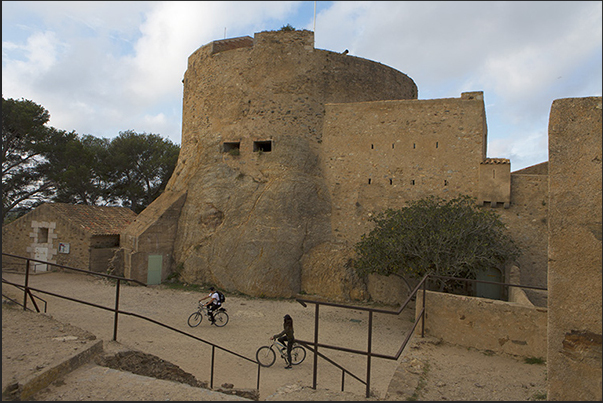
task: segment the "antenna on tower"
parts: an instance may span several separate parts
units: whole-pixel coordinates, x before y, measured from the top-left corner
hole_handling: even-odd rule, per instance
[[[313,26],[313,30],[315,33],[316,21],[316,1],[314,1],[314,13]]]
[[[224,39],[226,39],[226,26],[224,29]]]

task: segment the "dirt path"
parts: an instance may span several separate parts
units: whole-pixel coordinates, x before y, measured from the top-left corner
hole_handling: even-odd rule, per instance
[[[494,356],[488,357],[481,353],[455,347],[428,343],[413,336],[412,347],[397,361],[372,358],[371,389],[377,399],[405,400],[420,385],[420,400],[531,400],[533,396],[545,390],[546,366],[531,366],[509,357]],[[224,328],[216,328],[205,321],[195,328],[187,326],[187,319],[202,295],[192,292],[168,289],[164,286],[139,287],[121,285],[119,309],[143,315],[221,346],[253,360],[257,348],[270,342],[269,337],[282,329],[282,318],[287,313],[293,316],[296,338],[313,341],[315,308],[312,304],[305,308],[293,300],[266,300],[228,295],[225,305],[231,319]],[[126,346],[163,358],[195,376],[199,381],[209,381],[212,349],[206,344],[132,316],[119,315],[117,341]],[[368,337],[368,313],[358,310],[346,310],[320,306],[319,339],[321,343],[362,350],[366,349]],[[31,276],[29,285],[108,307],[113,309],[116,288],[114,284],[88,276],[63,273],[49,273]],[[289,391],[285,400],[312,400],[313,366],[313,355],[309,353],[305,362],[286,371],[280,358],[272,367],[261,369],[260,400],[274,400],[276,392]],[[40,293],[48,302],[48,314],[58,321],[81,328],[104,340],[113,339],[113,313]],[[374,352],[391,355],[396,353],[413,323],[414,308],[400,315],[374,314],[372,348]],[[215,353],[214,388],[228,382],[236,388],[256,388],[258,366],[217,349]],[[322,349],[324,353],[362,379],[366,378],[367,359],[350,353]],[[318,363],[317,387],[337,393],[341,387],[342,372],[321,359]],[[408,393],[404,396],[386,396],[390,382],[395,373],[408,384],[399,387]],[[365,386],[346,375],[345,390],[361,398],[365,395]],[[19,283],[23,282],[24,275],[4,273],[4,278]],[[3,365],[6,355],[15,356],[16,352],[6,351],[3,342]]]

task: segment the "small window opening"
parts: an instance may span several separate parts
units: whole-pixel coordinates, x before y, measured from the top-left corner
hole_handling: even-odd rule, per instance
[[[444,180],[444,186],[447,186],[448,185],[448,181],[446,180]]]
[[[393,179],[390,178],[389,181],[390,185],[394,184],[393,183]]]
[[[240,142],[224,142],[223,145],[223,153],[228,153],[232,155],[239,155],[240,153]]]
[[[495,170],[492,171],[493,175],[493,178],[495,178]]]
[[[368,184],[371,184],[371,178],[368,179]]]
[[[49,229],[47,228],[39,228],[38,231],[38,243],[48,243],[48,235]]]
[[[439,144],[437,141],[436,143],[436,147],[437,149]]]
[[[411,180],[411,185],[415,185],[415,180]]]
[[[374,149],[374,145],[372,143],[371,145],[371,149]]]
[[[395,147],[395,144],[392,144],[392,149],[396,148]]]
[[[416,145],[414,142],[413,144],[413,149],[417,148],[416,147]]]
[[[270,140],[266,141],[254,141],[253,146],[253,151],[256,152],[271,152],[272,148],[272,142],[273,141]]]

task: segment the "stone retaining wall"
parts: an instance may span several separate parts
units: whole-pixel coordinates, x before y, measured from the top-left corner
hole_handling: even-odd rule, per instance
[[[489,350],[499,354],[507,354],[524,357],[534,357],[546,359],[547,355],[547,323],[548,309],[528,306],[516,303],[473,297],[426,291],[425,324],[425,335],[439,338],[447,343],[474,348],[485,351]],[[418,315],[423,305],[423,292],[419,292],[417,296],[416,311]],[[417,330],[421,330],[421,323],[418,323]]]

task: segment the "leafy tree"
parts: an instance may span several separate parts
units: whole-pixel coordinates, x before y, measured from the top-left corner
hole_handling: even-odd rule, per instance
[[[120,132],[120,136],[112,140],[97,138],[91,135],[79,136],[74,132],[69,133],[46,125],[51,117],[47,110],[30,100],[15,100],[2,98],[2,224],[6,217],[16,218],[45,201],[95,205],[126,205],[138,213],[148,206],[164,189],[176,165],[180,147],[156,134],[139,134],[132,131]]]
[[[109,140],[87,135],[80,137],[74,135],[56,146],[53,153],[49,154],[43,168],[48,170],[48,176],[54,181],[56,190],[52,201],[65,203],[95,205],[116,204],[117,200],[110,192],[111,184],[108,180],[109,174],[109,167],[107,163]]]
[[[285,25],[280,28],[280,31],[295,31],[295,28],[289,24]]]
[[[30,100],[2,99],[2,223],[10,210],[28,209],[36,206],[49,198],[54,193],[54,185],[47,175],[48,171],[40,168],[45,160],[44,156],[52,149],[54,144],[63,140],[67,134],[63,131],[55,129],[46,125],[50,118],[50,114],[46,109]]]
[[[179,153],[180,147],[156,134],[137,133],[129,129],[112,140],[108,148],[107,164],[111,169],[109,173],[109,179],[112,183],[110,190],[113,197],[121,199],[123,203],[137,213],[141,212],[163,191],[175,168]]]
[[[517,259],[522,254],[506,231],[506,227],[497,214],[491,211],[480,209],[471,197],[463,196],[447,201],[434,195],[426,198],[410,202],[408,206],[399,210],[388,209],[371,217],[376,226],[368,235],[364,234],[355,247],[356,254],[355,267],[360,276],[374,273],[388,276],[394,274],[404,278],[419,278],[430,272],[437,275],[475,279],[478,272],[492,267],[501,268]],[[454,284],[446,280],[438,280],[440,291],[450,291]]]

